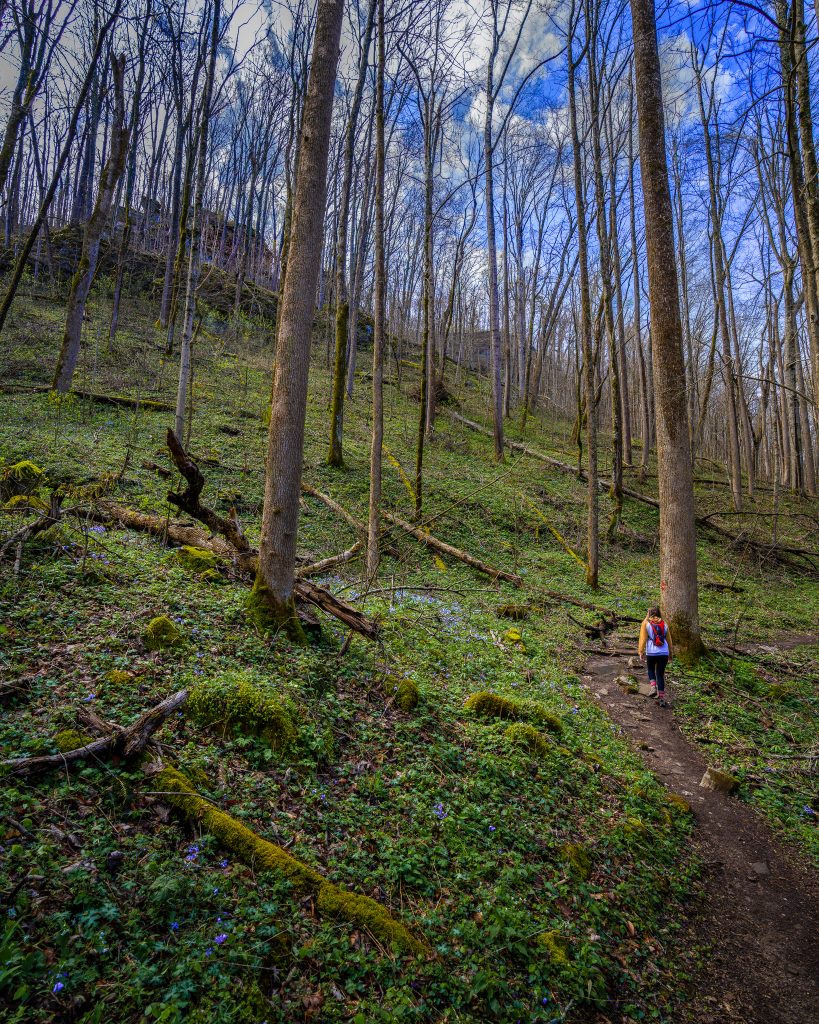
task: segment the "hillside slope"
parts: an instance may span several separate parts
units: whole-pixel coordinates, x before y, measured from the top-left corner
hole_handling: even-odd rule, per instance
[[[322,637],[305,650],[254,633],[243,610],[248,587],[225,566],[186,559],[150,537],[77,515],[27,544],[17,573],[4,561],[0,581],[0,675],[9,684],[0,732],[5,758],[54,752],[83,710],[124,726],[181,687],[198,688],[199,704],[170,718],[159,735],[162,761],[180,770],[202,797],[336,886],[377,901],[427,947],[420,955],[389,943],[381,924],[264,865],[262,853],[180,805],[144,764],[102,758],[32,779],[4,778],[1,883],[7,902],[0,994],[15,1021],[589,1021],[689,1019],[700,954],[685,929],[696,887],[690,816],[669,795],[580,681],[594,644],[585,633],[601,616],[560,596],[615,612],[624,645],[656,593],[656,510],[632,500],[626,504],[627,534],[601,553],[601,590],[587,591],[581,567],[549,531],[552,526],[575,552],[582,547],[585,487],[577,479],[522,454],[494,465],[489,440],[455,420],[444,406],[427,456],[425,524],[434,535],[524,579],[519,589],[435,554],[398,529],[376,587],[363,594],[356,560],[318,582],[383,621],[380,644],[369,644],[322,616]],[[697,669],[672,673],[674,714],[711,763],[736,775],[740,798],[755,804],[806,859],[819,857],[817,793],[805,758],[815,744],[819,650],[815,642],[784,654],[757,646],[808,631],[819,616],[817,579],[704,533],[700,542],[704,633],[712,653]],[[44,472],[29,488],[43,498],[61,483],[75,508],[92,510],[101,492],[130,508],[169,515],[165,494],[177,479],[163,442],[168,413],[71,398],[59,404],[31,387],[47,383],[60,326],[60,307],[39,296],[16,306],[0,396],[0,453],[5,468],[28,459]],[[201,335],[195,366],[191,449],[207,478],[205,498],[223,514],[234,505],[251,540],[258,536],[270,371],[269,340],[263,335],[230,336],[214,320]],[[308,416],[305,479],[359,516],[366,509],[369,400],[365,366],[345,417],[345,469],[325,467],[329,381],[325,349],[317,343]],[[130,317],[112,353],[92,324],[77,386],[92,392],[172,401],[176,377],[146,308]],[[417,382],[409,368],[386,390],[385,503],[402,516],[411,514]],[[349,548],[355,534],[322,503],[305,498],[299,548],[310,561]],[[244,685],[287,725],[266,736],[255,711],[234,727],[207,714],[209,687],[237,693]],[[571,463],[570,425],[534,416],[524,438],[530,447]],[[802,547],[812,535],[817,506],[782,500],[779,535]],[[483,382],[467,376],[450,386],[468,418],[483,419]],[[178,643],[153,651],[145,628],[160,615],[178,628]],[[715,481],[700,488],[697,511],[705,515],[727,507],[725,488]],[[769,514],[771,496],[763,491],[749,509]],[[6,535],[21,523],[19,505],[0,527]],[[469,697],[488,692],[514,703],[501,706]]]

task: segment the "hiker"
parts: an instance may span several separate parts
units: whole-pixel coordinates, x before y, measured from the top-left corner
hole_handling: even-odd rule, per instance
[[[673,654],[672,642],[669,629],[662,619],[659,607],[653,605],[648,611],[647,616],[641,625],[638,647],[638,652],[640,659],[646,658],[651,698],[657,698],[660,707],[665,708],[669,706],[665,699],[665,669]]]

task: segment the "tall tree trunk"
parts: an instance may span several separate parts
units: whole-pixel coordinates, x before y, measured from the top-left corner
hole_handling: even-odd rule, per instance
[[[494,453],[495,461],[504,461],[503,399],[499,313],[499,296],[494,204],[494,152],[492,122],[494,110],[494,63],[497,52],[496,36],[487,63],[486,90],[486,112],[484,126],[485,200],[486,235],[488,270],[490,357],[490,384],[492,401]]]
[[[208,133],[217,54],[221,29],[221,0],[213,0],[213,8],[208,65],[203,87],[201,117],[198,135],[198,153],[196,163],[196,178],[190,238],[190,246],[183,325],[180,349],[180,367],[176,405],[174,430],[179,443],[185,443],[184,429],[191,373],[193,326],[201,262],[201,244],[204,194],[208,156]]]
[[[661,599],[665,618],[670,624],[677,651],[685,657],[696,660],[702,649],[699,624],[696,543],[692,469],[685,394],[679,383],[685,378],[672,213],[666,158],[662,86],[653,0],[631,0],[641,172],[644,207],[655,389],[660,523],[660,555]]]
[[[258,624],[266,628],[285,627],[292,638],[303,641],[304,635],[295,613],[293,592],[304,433],[314,303],[321,256],[331,118],[343,12],[343,0],[318,0],[314,41],[304,114],[287,267],[278,318],[277,347],[272,396],[262,520],[257,574],[251,598],[251,609]]]
[[[341,466],[343,462],[343,415],[349,312],[349,301],[347,285],[347,256],[349,212],[356,127],[362,99],[371,41],[376,0],[369,0],[366,25],[357,81],[345,134],[344,161],[344,172],[340,200],[336,247],[335,286],[336,303],[335,354],[330,419],[330,438],[327,462],[329,466]]]
[[[384,83],[385,59],[385,34],[384,0],[378,0],[378,50],[376,84],[376,112],[375,257],[373,359],[372,432],[370,466],[370,484],[366,563],[367,580],[375,580],[379,564],[379,546],[383,429],[383,359],[386,316],[386,271],[384,245],[385,138]]]
[[[113,56],[111,62],[114,96],[114,107],[111,129],[111,144],[108,158],[101,172],[96,203],[84,230],[80,261],[72,280],[67,304],[66,319],[61,350],[56,367],[53,386],[58,393],[65,394],[70,390],[80,350],[83,320],[88,294],[95,274],[101,237],[109,214],[119,180],[124,170],[130,132],[125,124],[124,85],[125,55]]]
[[[577,115],[576,86],[575,78],[577,67],[573,57],[574,1],[569,20],[568,51],[568,84],[570,123],[572,139],[574,186],[577,212],[577,231],[578,263],[580,274],[581,330],[583,361],[583,398],[585,402],[587,459],[587,499],[588,505],[587,528],[587,584],[596,589],[598,585],[599,561],[599,525],[595,373],[592,334],[591,294],[589,274],[586,211],[583,181],[583,164]],[[582,434],[580,408],[578,408],[578,445]]]

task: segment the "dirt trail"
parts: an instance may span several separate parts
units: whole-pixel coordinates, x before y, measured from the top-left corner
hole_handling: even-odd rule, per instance
[[[629,694],[615,680],[618,675],[629,674],[627,657],[594,657],[586,663],[583,682],[638,749],[646,764],[670,791],[684,797],[692,806],[696,822],[695,851],[705,865],[702,897],[689,922],[691,945],[710,946],[710,955],[692,985],[691,998],[679,1020],[707,1024],[742,1021],[746,1024],[815,1024],[819,1019],[819,875],[790,852],[752,808],[736,799],[698,786],[707,765],[698,748],[681,733],[672,710],[659,709],[644,685],[640,694]],[[640,669],[630,673],[643,681]],[[668,686],[673,701],[673,677]]]

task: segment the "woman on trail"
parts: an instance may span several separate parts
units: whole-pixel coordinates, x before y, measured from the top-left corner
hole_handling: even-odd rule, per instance
[[[647,662],[648,676],[651,689],[650,697],[658,699],[659,706],[664,708],[668,707],[665,697],[665,669],[673,654],[672,642],[669,629],[662,619],[659,607],[654,606],[649,609],[646,618],[641,625],[638,647],[638,653],[641,660],[645,658]]]

